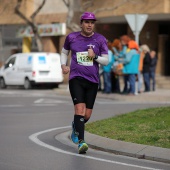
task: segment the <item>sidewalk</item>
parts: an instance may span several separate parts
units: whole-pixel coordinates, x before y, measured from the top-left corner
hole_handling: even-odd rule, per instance
[[[135,157],[141,159],[146,159],[161,162],[170,163],[170,149],[163,148],[157,147],[138,144],[127,142],[120,141],[107,138],[85,132],[86,140],[86,141],[91,148],[98,149],[103,151],[110,152],[115,154],[128,156]],[[130,96],[117,94],[103,94],[99,92],[98,91],[97,98],[110,99],[116,101],[122,101],[131,103],[135,102],[146,103],[156,102],[157,103],[166,103],[170,105],[170,89],[157,89],[156,91],[147,93],[142,93],[134,96]],[[68,86],[66,85],[60,85],[59,89],[55,89],[56,94],[65,95],[69,95]]]
[[[133,96],[123,95],[115,93],[107,94],[102,94],[102,92],[98,92],[97,97],[98,98],[109,99],[118,101],[135,102],[148,103],[152,102],[165,103],[170,104],[170,89],[155,89],[157,90],[153,92],[141,93],[137,95]],[[53,90],[56,92],[56,94],[65,95],[70,95],[69,92],[68,85],[66,84],[62,84],[58,86],[60,87]]]

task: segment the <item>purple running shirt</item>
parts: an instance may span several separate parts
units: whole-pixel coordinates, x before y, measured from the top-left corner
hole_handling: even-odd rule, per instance
[[[70,71],[69,80],[70,80],[76,77],[82,77],[94,83],[99,83],[99,65],[95,60],[91,59],[87,56],[88,52],[88,50],[90,47],[91,46],[93,50],[96,55],[100,56],[103,54],[108,54],[108,47],[107,45],[106,38],[100,34],[96,33],[95,33],[90,37],[86,37],[82,35],[81,36],[81,32],[72,32],[74,33],[70,33],[66,38],[64,45],[64,49],[72,51],[71,52],[71,56]]]

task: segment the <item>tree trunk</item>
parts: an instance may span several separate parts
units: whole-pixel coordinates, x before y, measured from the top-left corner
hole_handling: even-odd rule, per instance
[[[43,0],[43,1],[39,7],[37,9],[31,16],[31,18],[30,16],[31,20],[24,15],[19,9],[21,6],[22,0],[18,0],[17,3],[16,7],[15,8],[15,13],[19,16],[24,20],[25,20],[28,25],[30,25],[33,31],[36,42],[38,49],[39,52],[42,52],[43,50],[43,45],[41,40],[41,36],[40,38],[38,31],[38,28],[35,22],[35,18],[38,13],[42,8],[44,5],[46,1],[47,0]]]

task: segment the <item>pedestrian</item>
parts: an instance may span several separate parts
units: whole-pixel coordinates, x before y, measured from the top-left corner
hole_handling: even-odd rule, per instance
[[[103,71],[103,78],[104,86],[103,93],[108,94],[110,94],[112,91],[111,77],[112,71],[112,67],[114,60],[112,45],[111,41],[108,40],[107,45],[108,43],[108,50],[109,48],[108,53],[109,61],[108,65],[102,67]]]
[[[135,95],[135,89],[136,75],[138,74],[139,70],[139,61],[140,57],[139,53],[139,49],[138,45],[134,40],[130,40],[128,43],[128,48],[126,53],[125,58],[121,58],[120,57],[119,62],[123,63],[124,67],[123,66],[123,70],[122,72],[127,75],[127,80],[129,83],[128,95]]]
[[[120,93],[120,86],[119,77],[120,75],[116,73],[114,69],[118,67],[118,63],[117,59],[122,58],[126,57],[125,56],[125,52],[123,52],[122,45],[120,41],[120,39],[116,39],[118,38],[114,39],[112,44],[114,59],[113,68],[112,77],[111,75],[112,79],[111,77],[112,81],[112,92],[115,93]]]
[[[152,91],[155,91],[156,82],[155,79],[155,74],[157,62],[158,58],[157,59],[156,51],[152,50],[151,49],[150,55],[151,59],[150,72],[149,77],[150,75],[150,79],[152,82]]]
[[[138,81],[138,93],[142,93],[143,77],[143,73],[142,75],[143,67],[143,59],[145,54],[144,53],[140,47],[140,55],[139,68],[139,72],[137,77]]]
[[[74,114],[74,119],[72,123],[72,131],[71,138],[74,143],[78,144],[78,148],[79,154],[84,153],[88,150],[88,146],[84,138],[85,123],[90,119],[98,89],[99,79],[99,64],[104,65],[108,65],[108,49],[107,42],[105,37],[98,33],[94,32],[95,22],[96,22],[96,18],[94,14],[90,12],[86,12],[81,15],[80,22],[81,31],[70,33],[66,38],[61,53],[61,67],[64,74],[69,73],[69,89],[72,99],[74,106],[75,113]],[[67,64],[67,60],[69,53],[71,50],[71,62],[69,67]]]
[[[141,49],[144,53],[143,65],[142,74],[143,72],[144,86],[145,87],[144,92],[149,92],[150,90],[150,76],[149,78],[150,71],[151,59],[150,54],[150,50],[148,46],[149,45],[143,44],[145,45],[141,45]]]
[[[122,46],[122,54],[125,55],[126,55],[127,51],[128,49],[129,51],[128,46],[128,44],[131,39],[128,35],[122,35],[120,38],[120,39]],[[128,94],[129,92],[129,87],[128,78],[128,74],[124,74],[123,78],[124,82],[124,86],[122,94]],[[122,57],[119,59],[124,58],[126,57]]]

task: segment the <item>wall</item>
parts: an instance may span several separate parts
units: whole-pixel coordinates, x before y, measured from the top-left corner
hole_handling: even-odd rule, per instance
[[[111,9],[109,10],[99,11],[97,14],[98,17],[114,16],[118,16],[126,14],[137,13],[151,13],[149,14],[165,13],[170,12],[170,4],[169,6],[170,1],[168,0],[138,0],[128,1],[128,0],[124,3],[121,3],[125,1],[115,0],[106,0],[104,1],[94,0],[93,6],[89,8],[90,11],[94,11],[102,7],[103,8],[109,8]],[[114,7],[116,8],[114,9],[115,10],[110,10]],[[117,8],[115,7],[119,7]],[[85,3],[85,0],[84,1]]]
[[[64,3],[63,0],[46,0],[46,3],[45,4],[39,13],[40,15],[47,14],[51,14],[58,13],[56,14],[61,13],[67,13],[67,8]],[[34,0],[35,4],[34,2],[34,10],[36,9],[39,4],[41,4],[42,0]]]
[[[67,16],[67,9],[64,3],[60,0],[46,0],[46,2],[45,4],[39,13],[36,18],[37,23],[44,23],[60,22],[64,22]],[[17,15],[15,14],[14,10],[17,3],[17,0],[2,0],[4,1],[0,1],[0,25],[7,24],[25,24],[25,21]],[[37,9],[40,4],[41,4],[42,0],[23,0],[23,1],[21,4],[21,9],[20,7],[21,12],[23,12],[26,17],[30,17],[33,12]]]

